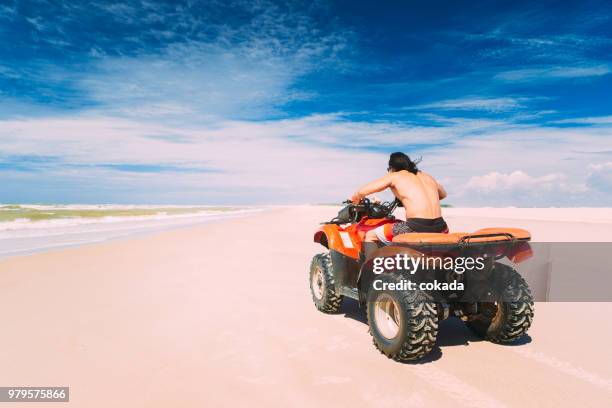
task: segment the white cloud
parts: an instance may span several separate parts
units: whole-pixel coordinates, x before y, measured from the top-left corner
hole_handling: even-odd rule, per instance
[[[229,3],[224,11],[240,10],[240,19],[218,19],[210,10],[222,4],[183,4],[144,2],[136,6],[108,3],[57,5],[58,24],[44,26],[46,17],[32,16],[29,23],[46,33],[39,40],[70,57],[76,48],[89,50],[85,62],[75,58],[31,61],[23,70],[0,66],[0,74],[32,84],[38,95],[58,96],[58,103],[36,105],[7,95],[0,103],[4,116],[33,118],[26,120],[0,120],[0,158],[12,156],[44,156],[57,159],[42,172],[9,170],[0,163],[3,179],[0,202],[13,190],[15,197],[31,197],[35,201],[51,197],[72,200],[176,201],[185,202],[303,202],[338,201],[350,194],[357,186],[384,172],[388,152],[399,150],[425,158],[421,167],[445,181],[451,204],[466,205],[550,203],[603,203],[611,193],[607,168],[588,167],[596,153],[599,161],[612,147],[610,128],[589,126],[557,128],[515,124],[510,120],[451,118],[441,116],[443,110],[465,111],[510,113],[515,121],[534,98],[467,96],[409,108],[435,111],[425,119],[436,126],[372,120],[356,121],[341,113],[287,118],[281,108],[286,103],[313,97],[299,90],[300,79],[323,68],[334,74],[347,66],[340,56],[356,55],[359,45],[347,30],[339,28],[317,2],[305,7],[298,2],[280,5],[266,1]],[[496,40],[508,40],[512,46],[493,46],[503,61],[513,61],[514,56],[537,55],[537,68],[503,71],[496,79],[516,81],[597,77],[610,74],[610,65],[578,57],[608,43],[590,44],[583,38],[520,38],[501,31],[492,34]],[[378,92],[389,102],[413,93],[460,91],[459,83],[474,83],[492,75],[491,71],[471,72],[464,77],[363,84],[362,92],[370,97]],[[90,40],[71,31],[84,25],[81,15],[103,19],[119,33],[130,32],[121,42],[105,30]],[[123,170],[106,164],[150,165],[186,171],[149,173]],[[360,62],[356,69],[392,73],[376,61]],[[578,118],[576,124],[606,124],[605,119]],[[571,57],[563,60],[550,59],[551,52]],[[599,191],[602,195],[582,194],[586,188]],[[212,174],[188,169],[213,169]]]
[[[293,16],[294,21],[285,22],[287,26],[282,25],[273,11],[267,10],[241,28],[214,25],[206,26],[206,30],[217,32],[214,39],[193,39],[170,42],[161,49],[121,56],[100,55],[93,59],[91,68],[79,74],[69,73],[76,87],[97,105],[98,111],[117,116],[145,118],[160,120],[175,119],[190,123],[212,122],[222,119],[260,119],[280,114],[278,107],[292,101],[307,99],[310,95],[295,88],[295,82],[299,77],[330,63],[340,67],[341,62],[337,55],[343,51],[346,40],[343,32],[323,34],[314,29],[312,22],[304,16]],[[60,81],[69,74],[61,71],[57,73]],[[202,22],[189,22],[196,25]]]
[[[16,5],[10,6],[12,5],[4,4],[0,4],[0,19],[8,19],[10,20],[13,16],[17,14],[17,9]]]
[[[406,109],[420,109],[459,110],[487,111],[490,112],[500,112],[514,110],[524,107],[523,103],[528,100],[525,98],[513,98],[509,97],[493,98],[483,98],[474,96],[457,99],[444,100],[428,104],[413,106]]]
[[[96,72],[80,79],[78,83],[87,94],[101,105],[102,110],[116,115],[165,119],[169,116],[196,122],[231,117],[258,117],[269,113],[277,105],[286,102],[292,96],[289,89],[296,75],[300,74],[291,61],[266,55],[266,50],[238,49],[226,50],[213,45],[172,46],[162,55],[151,56],[103,58],[97,65]]]
[[[571,118],[559,120],[551,122],[557,124],[574,124],[597,125],[612,125],[612,116],[602,116],[598,117],[576,118]]]
[[[443,180],[449,192],[449,204],[458,205],[606,205],[612,194],[612,187],[600,181],[606,167],[589,167],[593,160],[612,150],[612,139],[607,128],[544,128],[493,121],[458,119],[439,127],[408,126],[399,124],[350,122],[339,115],[322,115],[293,119],[260,121],[221,121],[211,125],[176,125],[104,116],[84,115],[71,119],[0,120],[0,156],[34,155],[57,158],[57,162],[42,172],[4,171],[5,184],[0,196],[1,203],[11,191],[22,191],[27,197],[53,189],[49,194],[61,192],[64,200],[81,201],[86,197],[96,197],[89,201],[190,202],[253,202],[286,203],[341,201],[360,185],[384,173],[390,151],[402,150],[415,157],[423,156],[422,169]],[[95,165],[96,164],[160,165],[170,169],[185,168],[180,172],[142,173]],[[575,153],[584,146],[589,146],[590,153]],[[200,172],[209,169],[216,172]]]
[[[465,187],[468,190],[473,190],[485,192],[530,192],[536,189],[541,190],[555,190],[564,191],[568,189],[566,182],[567,177],[562,174],[556,173],[535,177],[528,174],[522,171],[518,170],[507,174],[496,172],[492,172],[482,176],[474,176],[470,178]]]
[[[586,66],[558,66],[538,68],[528,69],[522,69],[506,71],[495,75],[495,78],[507,81],[518,82],[564,79],[579,78],[596,77],[606,75],[612,72],[609,65],[605,64],[600,65]]]
[[[490,206],[520,206],[524,207],[547,206],[567,206],[584,204],[590,201],[584,199],[584,195],[588,192],[588,188],[583,181],[571,181],[567,175],[560,173],[552,173],[541,175],[531,175],[523,171],[518,170],[508,173],[491,172],[484,175],[471,177],[466,184],[458,189],[458,196],[464,199],[468,197],[473,201],[485,203]],[[591,201],[590,205],[594,205]]]
[[[587,178],[587,185],[592,188],[599,191],[608,192],[612,191],[612,162],[606,162],[606,163],[591,165],[590,167],[590,171]]]
[[[16,77],[35,91],[33,95],[17,93],[26,104],[35,105],[38,97],[44,96],[44,105],[83,110],[94,108],[99,115],[185,124],[199,124],[231,119],[263,119],[284,115],[279,108],[289,102],[312,98],[315,91],[303,91],[295,85],[301,77],[333,64],[334,71],[341,68],[351,32],[316,18],[322,6],[317,3],[307,6],[297,3],[281,5],[264,0],[256,2],[163,4],[147,2],[136,4],[99,2],[90,5],[59,3],[49,10],[63,17],[37,36],[37,41],[67,57],[63,59],[36,59],[18,68],[0,66],[0,75]],[[90,36],[78,35],[82,25],[95,16],[108,22]],[[33,9],[28,21],[40,31],[48,19],[45,13]],[[0,110],[0,118],[20,114],[24,117],[31,117],[31,111],[19,105],[8,112]],[[219,12],[240,14],[240,18],[233,19],[217,18]],[[105,31],[107,27],[116,27],[116,33]],[[77,59],[75,49],[84,50]]]
[[[533,36],[532,24],[527,22],[522,29],[516,21],[511,24],[504,23],[487,32],[474,34],[470,33],[464,34],[464,38],[468,41],[475,41],[485,45],[479,52],[480,56],[489,60],[493,59],[505,61],[510,61],[511,65],[517,61],[524,63],[539,63],[551,66],[575,66],[580,63],[580,67],[593,65],[597,60],[593,60],[593,55],[605,55],[607,47],[612,43],[610,37],[593,35],[593,31],[587,28],[592,24],[599,25],[609,17],[598,15],[581,20],[582,33],[575,31],[570,34],[557,34]]]
[[[77,120],[34,120],[2,122],[0,126],[0,150],[5,155],[35,155],[58,158],[59,164],[40,173],[10,172],[6,178],[21,191],[28,185],[28,192],[48,190],[49,185],[62,192],[64,199],[80,201],[77,197],[87,197],[98,194],[97,201],[116,200],[154,202],[260,202],[269,203],[341,201],[374,175],[383,175],[387,158],[382,154],[359,151],[349,151],[286,139],[285,135],[301,126],[296,124],[270,123],[229,122],[212,127],[183,129],[114,118],[81,118]],[[199,166],[218,171],[214,173],[140,173],[96,168],[95,163],[130,164],[161,164],[194,168]],[[12,190],[7,182],[0,196],[0,202],[12,201],[5,196]]]

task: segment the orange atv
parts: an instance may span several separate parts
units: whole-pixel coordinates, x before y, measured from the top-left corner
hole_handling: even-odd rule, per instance
[[[409,233],[396,236],[390,245],[380,247],[366,257],[362,245],[366,232],[383,224],[395,222],[394,211],[400,204],[398,200],[392,202],[374,203],[365,198],[358,205],[345,201],[346,206],[331,221],[324,223],[314,235],[314,240],[329,250],[313,257],[310,269],[310,286],[312,297],[317,309],[325,313],[337,313],[345,296],[357,300],[366,310],[367,318],[374,344],[386,356],[398,361],[415,360],[427,355],[435,345],[439,321],[454,316],[464,321],[478,336],[497,343],[510,343],[524,335],[530,327],[534,312],[533,298],[526,282],[507,261],[518,263],[532,256],[529,231],[513,228],[489,228],[470,233]],[[479,266],[468,270],[457,266],[464,265],[470,257]]]

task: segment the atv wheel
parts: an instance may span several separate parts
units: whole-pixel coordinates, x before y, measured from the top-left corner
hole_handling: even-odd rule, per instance
[[[438,320],[435,303],[430,301],[423,292],[416,290],[412,291],[376,290],[372,288],[368,293],[367,306],[367,318],[374,344],[378,350],[389,358],[399,361],[407,361],[416,360],[428,354],[435,345],[438,328]],[[398,283],[401,279],[400,275],[389,273],[378,276],[383,283]]]
[[[336,292],[334,275],[331,260],[329,253],[322,253],[314,256],[311,263],[310,272],[310,289],[313,300],[318,310],[325,313],[337,313],[340,308],[343,298],[343,296]]]
[[[506,265],[497,263],[493,274],[500,276],[503,282],[503,287],[496,302],[479,302],[478,306],[480,313],[467,323],[468,327],[480,337],[496,343],[511,343],[522,337],[530,328],[534,314],[534,305],[532,295],[526,282],[514,269]]]

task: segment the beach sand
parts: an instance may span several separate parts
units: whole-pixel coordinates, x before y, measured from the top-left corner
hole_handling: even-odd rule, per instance
[[[70,406],[81,407],[326,406],[427,407],[564,406],[608,407],[612,398],[612,326],[609,322],[611,303],[538,303],[529,337],[515,346],[501,346],[476,339],[458,319],[442,322],[437,346],[430,358],[419,364],[402,364],[387,359],[374,348],[364,317],[354,302],[346,301],[339,315],[322,315],[311,303],[307,275],[311,257],[324,249],[311,241],[318,222],[330,219],[337,211],[332,207],[303,206],[272,209],[256,215],[134,238],[0,260],[0,309],[3,315],[0,342],[0,386],[70,386]],[[553,219],[547,210],[508,211],[448,209],[444,211],[452,230],[470,230],[490,226],[518,226],[531,230],[536,240],[610,241],[612,210],[602,210],[598,217],[581,216],[579,211],[558,209]]]

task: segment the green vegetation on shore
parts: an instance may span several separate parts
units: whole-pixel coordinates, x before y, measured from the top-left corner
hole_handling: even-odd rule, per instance
[[[9,222],[21,219],[26,219],[32,221],[36,221],[69,218],[95,218],[112,217],[135,216],[148,216],[161,214],[174,215],[195,213],[204,211],[217,212],[233,211],[239,209],[228,207],[162,207],[140,208],[91,208],[84,209],[64,208],[51,206],[47,209],[42,206],[35,208],[27,206],[13,205],[2,205],[0,208],[0,222]]]

